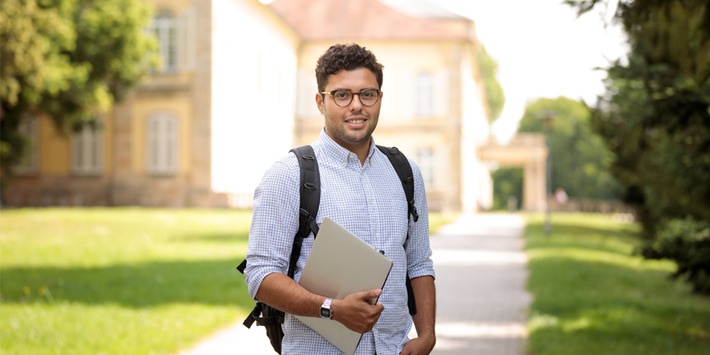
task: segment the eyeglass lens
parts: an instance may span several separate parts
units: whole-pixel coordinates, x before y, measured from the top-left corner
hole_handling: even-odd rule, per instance
[[[343,89],[344,90],[337,90],[332,93],[335,103],[339,106],[344,107],[349,105],[352,102],[354,94],[358,96],[361,103],[366,106],[372,106],[377,102],[379,98],[378,91],[375,89],[367,89],[363,90],[358,93],[353,93],[352,91]]]

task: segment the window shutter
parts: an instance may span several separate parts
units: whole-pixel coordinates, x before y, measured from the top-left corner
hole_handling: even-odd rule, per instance
[[[103,131],[100,117],[94,123],[82,125],[81,130],[72,134],[71,141],[71,166],[73,174],[86,175],[90,175],[101,174],[103,167]]]
[[[22,117],[18,126],[18,133],[26,139],[28,140],[28,146],[24,156],[21,159],[19,163],[12,168],[13,173],[20,175],[30,175],[37,174],[39,170],[39,119],[35,116],[30,115]]]
[[[434,188],[434,166],[435,162],[434,155],[434,150],[428,147],[424,147],[417,150],[417,162],[419,166],[422,176],[423,180],[425,184],[428,188]]]
[[[179,141],[178,137],[179,133],[177,118],[172,114],[161,113],[149,117],[147,122],[146,163],[146,168],[149,174],[173,174],[177,173],[178,167],[178,155]]]
[[[418,72],[416,79],[416,103],[415,101],[416,108],[416,113],[417,117],[428,118],[432,116],[434,112],[435,80],[433,75],[429,71]]]
[[[177,71],[184,71],[194,69],[195,61],[195,45],[196,41],[195,37],[196,33],[195,28],[195,9],[191,6],[182,14],[177,19],[176,29],[177,37],[176,41],[177,63]]]

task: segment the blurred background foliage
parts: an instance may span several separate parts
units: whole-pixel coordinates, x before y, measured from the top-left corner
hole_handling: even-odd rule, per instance
[[[498,63],[487,51],[483,45],[481,44],[479,48],[477,60],[479,64],[479,69],[481,73],[487,101],[489,107],[488,116],[489,122],[493,122],[500,117],[505,103],[505,95],[502,87],[497,78],[498,68]]]

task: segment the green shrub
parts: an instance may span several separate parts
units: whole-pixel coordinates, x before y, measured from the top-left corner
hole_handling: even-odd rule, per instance
[[[710,222],[689,219],[674,219],[660,226],[657,239],[646,244],[641,251],[644,257],[654,259],[671,259],[677,264],[677,270],[671,275],[676,278],[685,278],[693,287],[694,292],[710,295]]]

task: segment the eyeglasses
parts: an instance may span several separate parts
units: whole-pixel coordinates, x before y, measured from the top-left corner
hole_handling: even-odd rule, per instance
[[[359,92],[354,93],[350,90],[346,89],[339,89],[328,92],[320,92],[324,95],[329,95],[333,96],[334,101],[338,106],[343,107],[350,105],[353,99],[354,95],[358,95],[361,103],[365,106],[372,106],[376,104],[380,96],[381,91],[377,89],[364,89]]]

